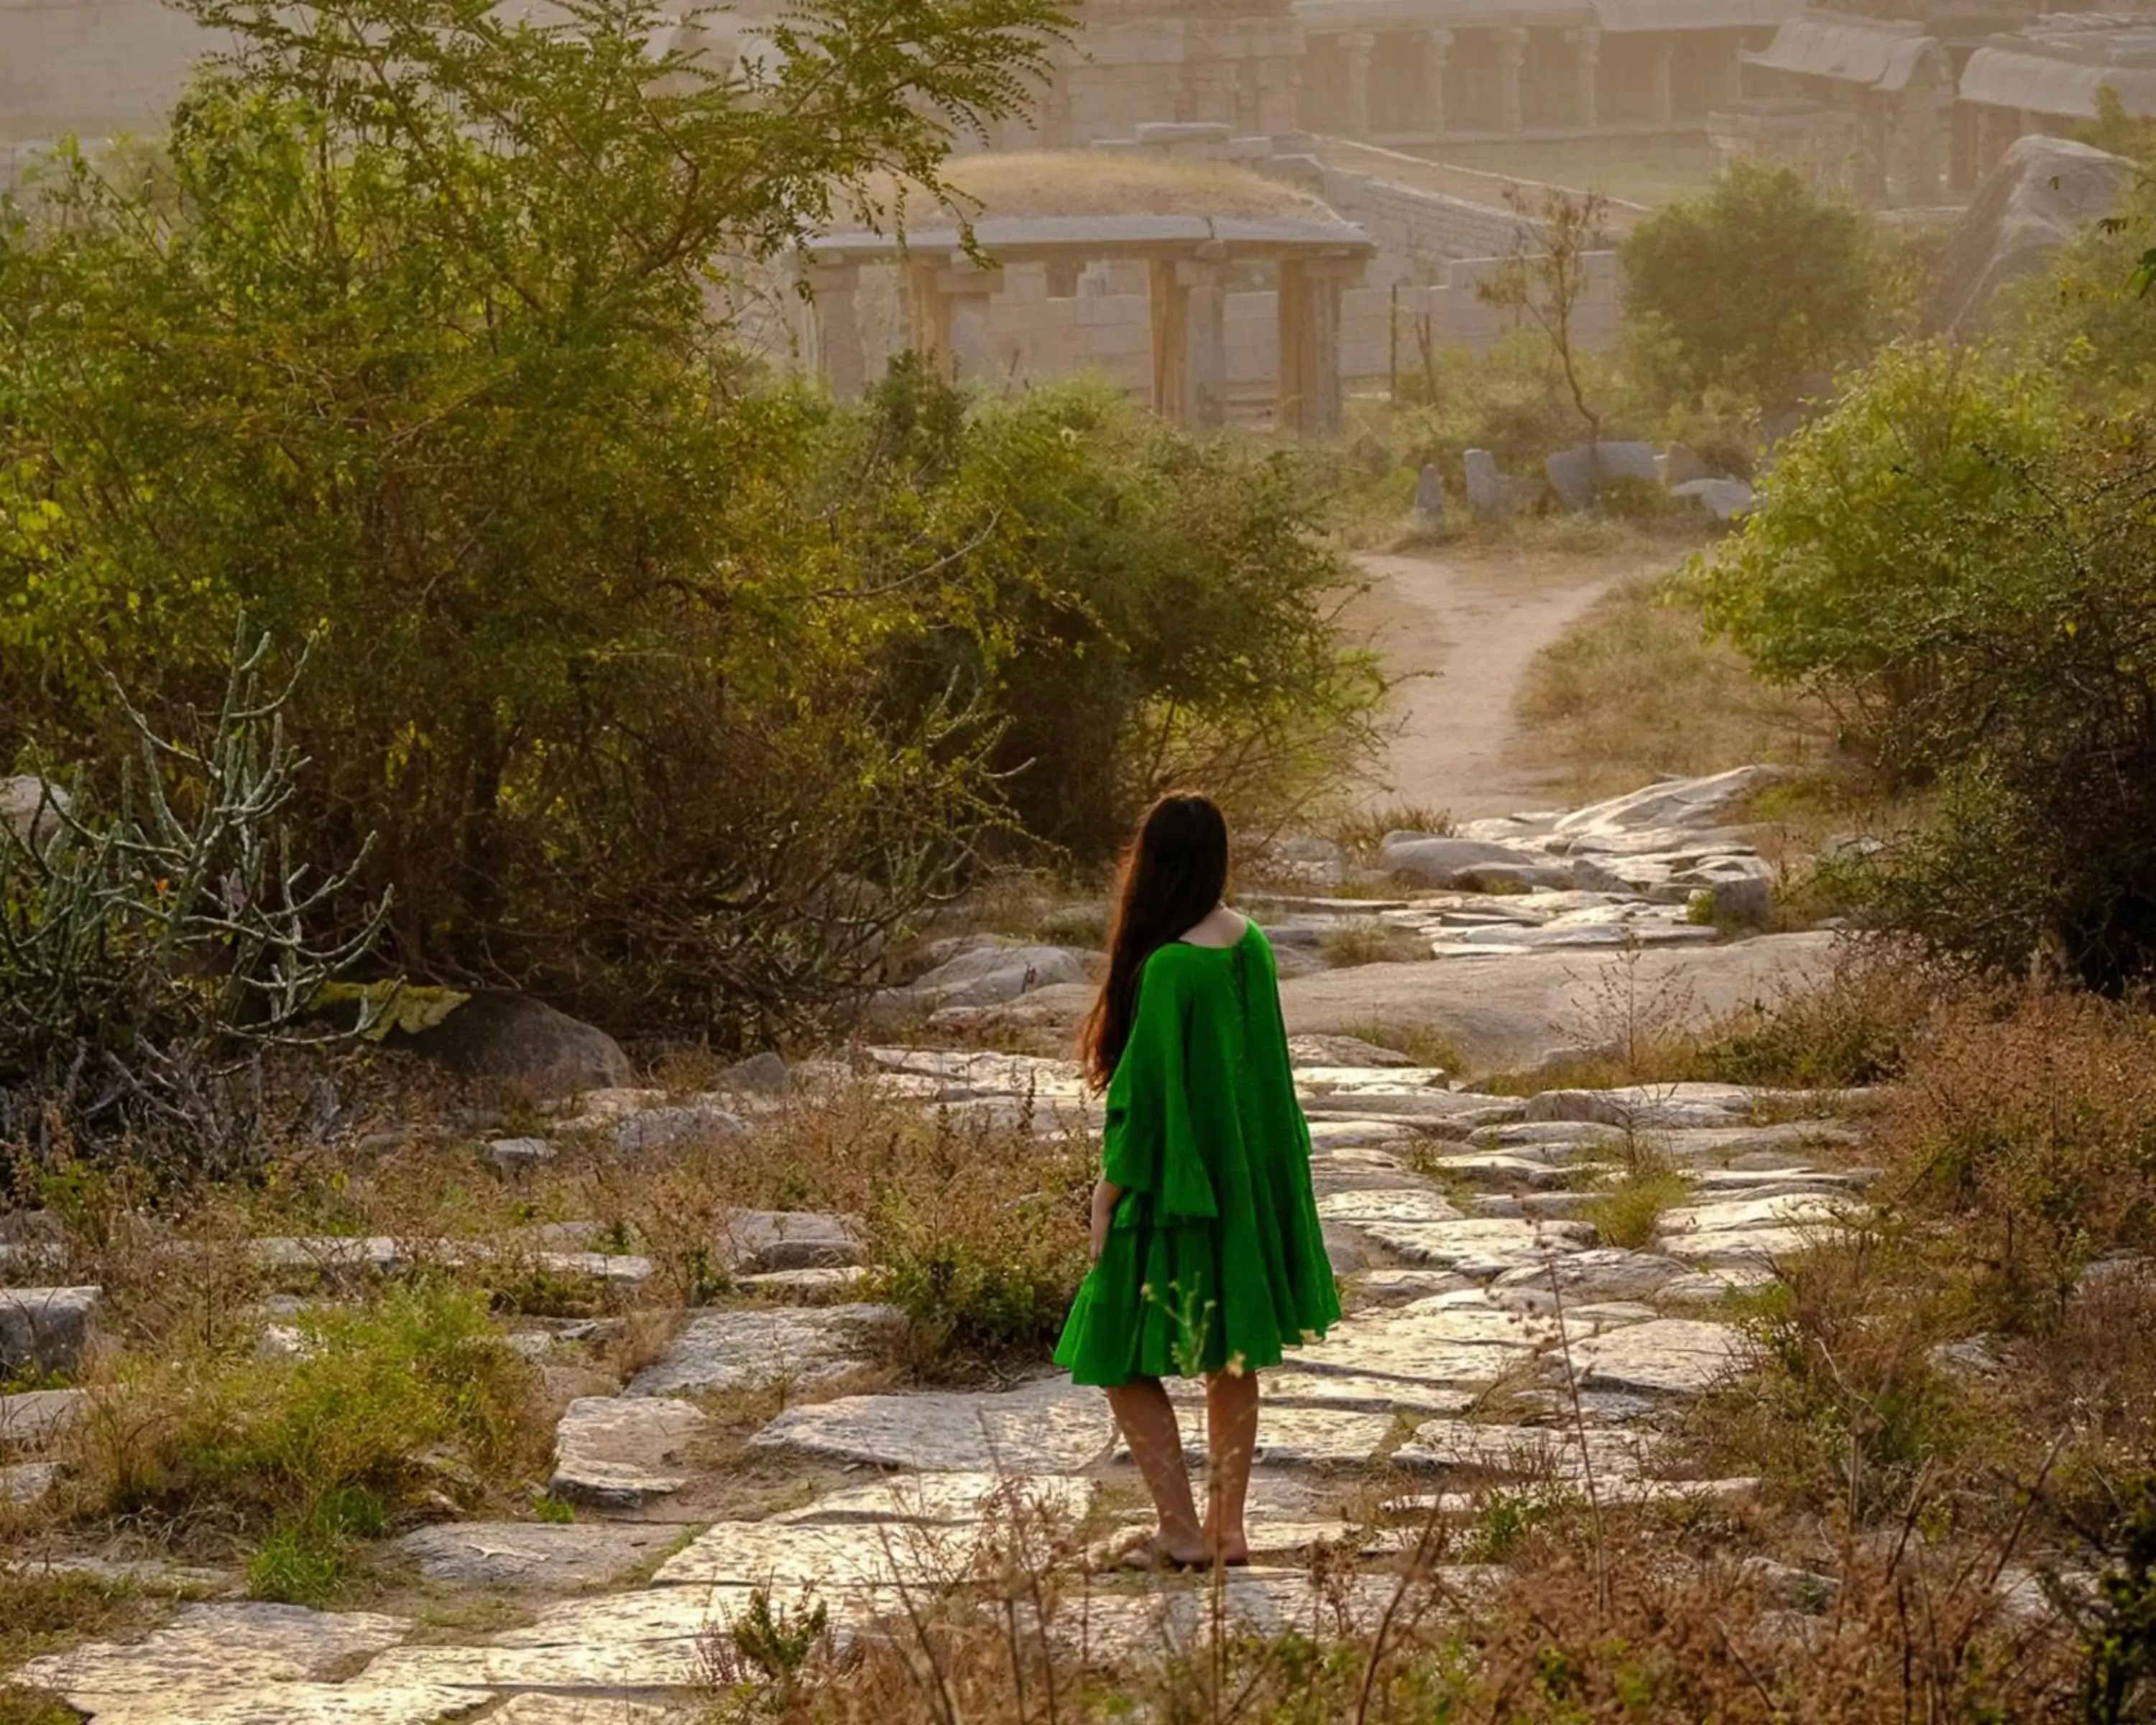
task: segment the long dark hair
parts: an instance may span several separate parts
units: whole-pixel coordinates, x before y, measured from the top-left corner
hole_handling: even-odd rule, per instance
[[[1226,888],[1229,861],[1228,829],[1220,811],[1208,798],[1188,792],[1164,795],[1148,809],[1122,860],[1108,941],[1110,969],[1084,1029],[1081,1055],[1089,1081],[1100,1088],[1109,1083],[1131,1033],[1142,969],[1149,955],[1199,923],[1220,903]]]

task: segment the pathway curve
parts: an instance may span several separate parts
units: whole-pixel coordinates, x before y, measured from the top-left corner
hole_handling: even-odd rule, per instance
[[[1387,802],[1448,813],[1459,821],[1548,805],[1560,790],[1561,772],[1533,757],[1514,710],[1532,660],[1599,598],[1624,580],[1666,567],[1668,557],[1639,552],[1572,554],[1510,546],[1449,547],[1429,556],[1364,555],[1357,562],[1373,585],[1348,611],[1347,623],[1372,642],[1399,684],[1394,703],[1399,728],[1390,751]]]

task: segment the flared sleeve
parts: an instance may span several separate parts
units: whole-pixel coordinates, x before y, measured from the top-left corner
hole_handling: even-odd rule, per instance
[[[1134,1024],[1106,1094],[1103,1171],[1107,1180],[1132,1194],[1148,1194],[1152,1219],[1211,1219],[1218,1214],[1216,1197],[1189,1101],[1190,1017],[1193,999],[1188,976],[1163,950],[1149,958],[1142,974]],[[1119,1226],[1139,1209],[1127,1199],[1117,1207]]]

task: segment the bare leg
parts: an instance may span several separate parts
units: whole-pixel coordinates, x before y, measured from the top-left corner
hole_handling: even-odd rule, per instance
[[[1247,1563],[1250,1549],[1245,1522],[1246,1499],[1257,1440],[1260,1395],[1257,1373],[1222,1372],[1207,1378],[1209,1441],[1208,1498],[1205,1530],[1207,1544],[1216,1561],[1229,1563]]]
[[[1158,1519],[1158,1548],[1176,1563],[1203,1563],[1208,1557],[1208,1546],[1196,1512],[1175,1410],[1158,1379],[1140,1378],[1106,1391],[1112,1411],[1153,1501]]]

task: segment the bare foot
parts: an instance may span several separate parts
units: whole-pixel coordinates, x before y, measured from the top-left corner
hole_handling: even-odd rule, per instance
[[[1250,1546],[1246,1532],[1239,1530],[1233,1533],[1219,1536],[1209,1539],[1214,1559],[1225,1568],[1246,1567],[1250,1561]]]
[[[1095,1570],[1122,1569],[1152,1571],[1167,1568],[1191,1569],[1208,1568],[1213,1560],[1203,1541],[1178,1542],[1171,1540],[1164,1532],[1158,1531],[1133,1538],[1109,1540],[1088,1553],[1088,1567]]]

